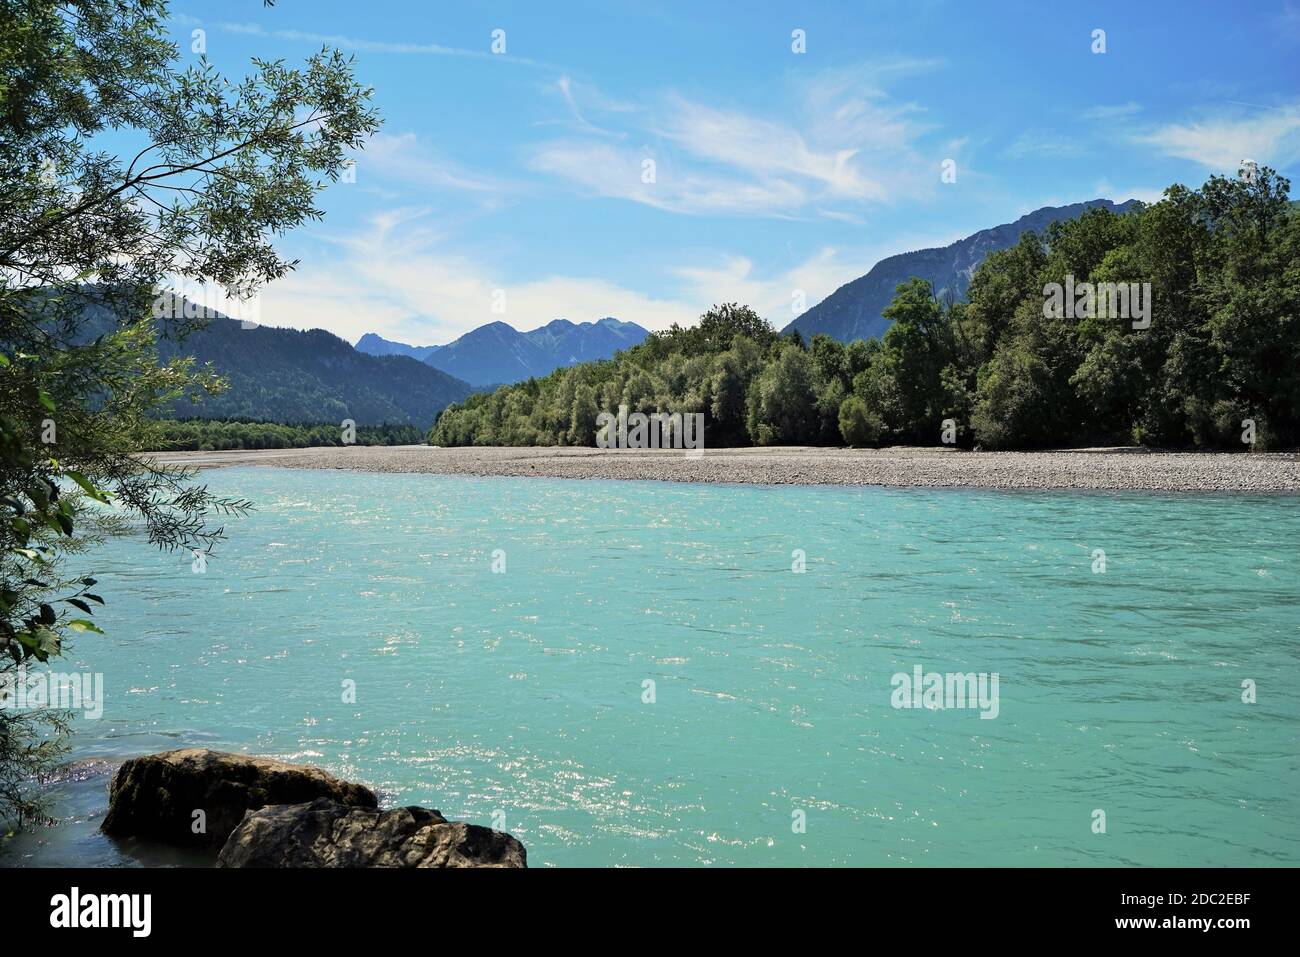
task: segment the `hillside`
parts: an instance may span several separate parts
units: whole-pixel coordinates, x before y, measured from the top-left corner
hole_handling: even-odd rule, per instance
[[[180,342],[167,334],[159,338],[158,349],[161,359],[192,354],[199,364],[210,363],[230,383],[222,395],[203,397],[201,401],[178,400],[170,411],[176,417],[300,423],[340,422],[352,418],[358,425],[407,424],[426,430],[444,407],[465,398],[474,390],[466,383],[406,356],[377,356],[359,352],[342,339],[321,329],[306,331],[265,326],[244,328],[239,321],[219,315]],[[92,310],[79,335],[92,338],[111,329],[111,319]]]
[[[950,292],[957,299],[964,298],[973,272],[989,253],[1014,246],[1025,231],[1042,232],[1053,221],[1075,219],[1089,208],[1100,206],[1116,212],[1127,212],[1135,205],[1133,199],[1119,205],[1103,198],[1061,207],[1045,207],[1025,215],[1013,222],[982,230],[942,248],[931,248],[895,255],[880,261],[863,276],[845,285],[791,322],[783,331],[798,330],[806,339],[817,333],[825,333],[842,342],[881,337],[890,324],[880,314],[893,298],[897,286],[915,276],[927,280],[938,297],[943,298]]]
[[[221,396],[205,397],[201,403],[178,401],[173,412],[178,416],[272,420],[280,422],[333,422],[351,418],[361,425],[410,424],[426,429],[443,408],[470,395],[469,384],[405,356],[378,357],[356,351],[344,340],[324,330],[302,331],[261,326],[246,330],[236,321],[221,316],[179,346],[173,342],[160,343],[160,351],[194,355],[199,362],[209,362],[229,380],[230,388]]]

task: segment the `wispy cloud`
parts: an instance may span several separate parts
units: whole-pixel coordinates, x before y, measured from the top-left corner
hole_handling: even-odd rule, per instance
[[[534,152],[530,164],[533,169],[567,179],[589,195],[629,200],[667,211],[691,214],[766,215],[791,214],[804,205],[808,195],[796,184],[778,179],[746,181],[693,170],[660,150],[642,149],[581,141],[552,141]]]
[[[459,48],[431,42],[392,41],[368,39],[338,34],[326,34],[309,31],[266,28],[259,24],[248,22],[218,21],[213,25],[225,32],[330,47],[366,53],[379,54],[438,56],[482,59],[549,70],[560,70],[559,66],[507,53],[492,53],[489,46],[489,38],[485,36],[483,49]],[[173,20],[186,25],[202,26],[207,22],[187,15],[175,15]]]
[[[267,324],[305,329],[326,328],[353,342],[368,331],[418,345],[445,343],[482,324],[500,320],[523,331],[560,317],[585,322],[611,315],[655,330],[676,322],[689,326],[712,304],[727,301],[747,302],[779,328],[870,268],[883,257],[908,250],[946,245],[958,236],[900,235],[875,245],[848,248],[825,246],[806,258],[780,266],[758,266],[750,257],[721,253],[672,267],[646,280],[667,291],[654,294],[591,276],[551,275],[521,280],[502,271],[500,265],[452,251],[455,239],[436,228],[429,208],[394,208],[372,217],[363,231],[333,238],[338,254],[306,264],[268,287],[261,297],[261,320]],[[503,291],[506,312],[493,311]]]
[[[1076,134],[1050,133],[1039,131],[1025,131],[1003,150],[1004,155],[1013,159],[1032,157],[1047,159],[1072,159],[1086,155],[1090,150],[1079,139]]]
[[[845,284],[865,274],[881,259],[907,251],[945,246],[961,237],[956,233],[939,236],[914,234],[894,237],[877,245],[848,248],[825,246],[803,260],[778,269],[761,269],[748,257],[736,255],[720,257],[709,263],[678,267],[672,272],[683,284],[683,296],[693,302],[709,304],[725,301],[747,302],[779,329]]]
[[[620,138],[653,146],[613,146],[606,140],[572,137],[545,142],[532,148],[527,161],[532,169],[565,179],[583,193],[621,198],[680,213],[783,216],[822,215],[821,210],[852,217],[842,206],[885,203],[926,192],[933,180],[919,170],[938,166],[922,157],[917,142],[930,128],[917,118],[920,111],[914,104],[893,102],[869,81],[891,69],[831,71],[796,82],[793,116],[768,116],[707,104],[668,92],[624,118],[632,124]],[[582,131],[591,126],[604,133],[578,106],[569,86],[563,94]],[[895,73],[932,66],[932,61],[891,67]]]
[[[881,202],[889,195],[884,180],[852,162],[862,147],[831,148],[811,146],[803,133],[781,122],[764,119],[733,111],[716,109],[678,99],[658,132],[693,155],[746,174],[754,181],[797,186],[803,195],[809,188],[822,189],[828,197]],[[895,142],[901,146],[907,141],[904,133]]]
[[[416,344],[445,343],[482,324],[502,320],[519,329],[532,329],[558,317],[588,321],[611,315],[654,328],[693,321],[701,310],[686,302],[652,296],[599,278],[555,275],[521,281],[502,273],[498,267],[447,250],[446,238],[428,226],[428,209],[394,209],[372,218],[364,231],[337,239],[339,254],[327,263],[302,267],[268,287],[262,296],[261,317],[268,324],[301,328],[326,328],[352,341],[369,331]],[[498,289],[504,292],[505,313],[494,312]]]
[[[397,134],[378,133],[371,137],[357,161],[366,169],[405,185],[423,188],[447,189],[477,193],[502,193],[511,187],[505,180],[471,171],[441,156],[436,150],[413,133]]]
[[[393,42],[369,40],[334,34],[323,34],[307,31],[276,29],[268,29],[256,23],[220,21],[218,27],[227,32],[338,47],[367,53],[418,54],[480,58],[491,56],[488,50],[479,51],[450,47],[434,43]]]
[[[1068,113],[1069,122],[1054,130],[1029,129],[1022,132],[1002,150],[1002,155],[1012,159],[1032,158],[1051,159],[1071,159],[1093,155],[1114,141],[1116,125],[1127,131],[1130,119],[1142,111],[1142,106],[1133,100],[1124,103],[1096,105]]]
[[[1286,167],[1300,160],[1300,103],[1292,103],[1285,106],[1226,109],[1208,113],[1193,121],[1166,124],[1136,136],[1136,141],[1156,148],[1168,155],[1190,160],[1218,172],[1234,172],[1244,158],[1280,168]]]
[[[850,254],[827,246],[804,261],[782,270],[765,274],[758,270],[749,258],[742,256],[728,256],[712,264],[680,267],[674,272],[691,292],[694,301],[712,303],[726,301],[738,301],[748,304],[779,328],[785,325],[846,282],[866,272],[873,262],[867,256]]]
[[[1121,104],[1099,105],[1084,109],[1080,115],[1083,119],[1091,121],[1104,121],[1125,118],[1141,112],[1142,108],[1140,104],[1134,101],[1129,101]]]
[[[560,94],[567,106],[574,121],[580,130],[600,135],[621,138],[627,134],[601,128],[588,120],[579,104],[579,97],[596,111],[618,113],[635,111],[633,106],[606,97],[593,87],[576,83],[569,75],[565,74],[555,80],[552,88]]]

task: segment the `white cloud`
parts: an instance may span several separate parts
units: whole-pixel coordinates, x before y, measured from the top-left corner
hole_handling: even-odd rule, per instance
[[[262,290],[254,312],[244,312],[216,286],[200,292],[191,285],[174,285],[188,297],[235,317],[246,315],[267,326],[328,330],[352,343],[368,332],[415,345],[444,344],[481,325],[501,320],[519,330],[530,330],[559,317],[581,322],[611,316],[661,330],[674,323],[691,326],[711,304],[736,301],[749,305],[779,329],[887,256],[912,250],[946,246],[958,235],[898,237],[875,246],[846,249],[827,246],[788,267],[763,272],[745,255],[721,255],[706,264],[679,266],[668,271],[677,288],[671,297],[657,297],[598,278],[555,275],[516,283],[471,259],[442,251],[443,238],[425,226],[427,209],[396,209],[374,217],[364,235],[337,241],[342,254],[328,263],[322,258],[291,273]],[[499,291],[504,291],[506,310],[502,315],[492,310]]]
[[[847,283],[865,274],[881,259],[907,251],[946,246],[961,236],[926,237],[917,235],[895,238],[875,246],[846,249],[827,246],[806,259],[779,271],[759,272],[748,257],[731,255],[709,265],[680,267],[673,272],[684,283],[687,296],[691,301],[702,304],[699,311],[714,303],[736,301],[750,305],[779,329]]]
[[[675,322],[690,326],[711,304],[734,301],[749,304],[779,328],[848,282],[866,273],[880,258],[911,250],[947,245],[959,236],[900,235],[878,245],[850,248],[824,247],[804,260],[764,271],[743,255],[719,255],[708,262],[676,266],[668,271],[669,292],[656,296],[594,277],[555,275],[518,281],[479,260],[445,251],[448,238],[430,227],[429,209],[400,207],[372,217],[365,232],[334,240],[339,252],[331,257],[317,257],[261,291],[259,321],[266,325],[301,329],[324,328],[354,343],[366,331],[415,345],[444,344],[481,325],[500,320],[520,330],[534,329],[558,317],[580,322],[611,316],[661,330]],[[504,291],[506,310],[502,315],[492,310],[499,290]]]
[[[693,304],[650,296],[601,279],[565,276],[551,276],[519,282],[467,257],[444,252],[440,237],[424,226],[424,210],[396,210],[374,218],[365,233],[340,242],[342,255],[327,264],[304,266],[268,287],[262,294],[261,313],[264,324],[300,328],[324,328],[353,342],[366,331],[418,345],[445,343],[478,326],[501,320],[523,331],[562,317],[579,323],[609,316],[634,321],[648,328],[664,328],[672,322],[691,322],[701,310]],[[493,313],[494,293],[504,289],[506,313]]]
[[[679,144],[694,155],[743,172],[759,182],[772,182],[800,189],[801,193],[811,188],[822,187],[828,197],[880,202],[888,196],[887,187],[880,179],[861,170],[852,162],[860,148],[812,148],[802,133],[784,124],[731,111],[718,110],[682,100],[676,106],[660,131],[666,138]]]
[[[568,74],[559,77],[550,88],[559,92],[579,129],[603,136],[623,137],[627,134],[603,129],[588,120],[579,105],[579,99],[590,104],[593,111],[619,113],[631,112],[635,110],[631,105],[606,97],[593,87],[575,82]]]
[[[1167,124],[1134,138],[1139,142],[1156,147],[1168,155],[1190,160],[1217,172],[1235,172],[1244,158],[1283,169],[1300,159],[1300,103],[1281,107],[1266,107],[1246,117],[1239,112],[1208,115],[1197,121]]]
[[[708,305],[732,301],[749,305],[780,329],[804,311],[819,302],[841,285],[868,271],[872,261],[856,256],[846,257],[834,248],[826,247],[805,261],[780,272],[767,275],[756,274],[753,262],[744,256],[727,257],[715,265],[680,267],[675,274],[693,291],[692,300]]]
[[[806,202],[806,193],[795,184],[776,180],[764,182],[745,182],[690,170],[671,157],[665,157],[652,150],[578,141],[553,141],[535,152],[530,161],[532,169],[565,178],[579,185],[587,194],[630,200],[673,212],[696,214],[734,214],[738,215],[792,213]],[[648,160],[655,164],[652,170],[645,165]],[[646,182],[652,172],[654,181]]]
[[[1114,125],[1124,123],[1143,109],[1135,100],[1123,103],[1096,105],[1069,115],[1095,125],[1082,125],[1075,121],[1060,129],[1052,130],[1030,129],[1023,132],[1002,151],[1005,156],[1016,159],[1030,157],[1049,159],[1073,159],[1097,153],[1099,146],[1110,147],[1114,138]]]
[[[445,56],[488,60],[553,70],[558,69],[550,64],[506,53],[492,53],[485,34],[483,50],[452,47],[432,42],[380,41],[335,34],[324,34],[307,31],[279,29],[268,29],[257,23],[221,21],[216,26],[225,32],[325,46],[374,54],[419,55]],[[204,21],[187,15],[178,15],[172,17],[177,23],[203,25]]]
[[[369,169],[405,185],[425,188],[441,188],[482,193],[498,193],[510,188],[504,181],[470,171],[442,157],[413,133],[393,134],[377,133],[368,140],[364,150],[357,158],[359,176]]]
[[[783,216],[818,215],[820,210],[833,209],[838,217],[852,216],[842,205],[880,204],[932,191],[938,159],[921,154],[916,141],[930,129],[916,119],[917,106],[892,102],[872,83],[880,74],[933,67],[932,60],[848,71],[830,71],[794,83],[795,103],[788,117],[760,116],[667,94],[639,112],[623,106],[624,117],[609,117],[631,125],[622,138],[653,145],[612,147],[607,140],[573,138],[548,141],[532,149],[528,161],[532,169],[566,179],[578,189],[592,195],[621,198],[680,213]],[[580,111],[570,86],[560,87],[580,129],[609,133]],[[643,183],[646,159],[655,161],[654,183]]]
[[[219,28],[226,32],[263,37],[267,37],[349,49],[370,53],[421,54],[468,57],[486,57],[490,55],[489,51],[477,51],[449,47],[434,43],[390,42],[360,39],[342,35],[330,35],[297,30],[267,29],[255,23],[225,21],[218,24]]]

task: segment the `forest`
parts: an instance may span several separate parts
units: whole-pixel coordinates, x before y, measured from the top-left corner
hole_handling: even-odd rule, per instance
[[[975,271],[965,301],[939,296],[920,278],[901,284],[883,316],[891,322],[884,338],[841,343],[827,336],[782,335],[746,305],[715,305],[692,327],[672,326],[608,360],[580,364],[452,404],[440,414],[428,438],[435,445],[594,445],[599,412],[704,412],[706,445],[938,445],[947,440],[964,448],[1013,449],[1133,444],[1169,448],[1277,449],[1300,445],[1300,210],[1289,199],[1290,182],[1269,168],[1249,168],[1234,178],[1214,176],[1198,190],[1172,185],[1161,200],[1120,215],[1101,208],[1022,236],[1016,246],[990,254]],[[1098,291],[1131,288],[1141,316]],[[1080,297],[1061,309],[1063,288]]]
[[[313,424],[285,424],[275,422],[188,418],[158,421],[155,433],[158,438],[158,447],[150,451],[214,451],[252,449],[285,449],[344,445],[343,430],[337,423]],[[359,425],[355,427],[355,441],[345,444],[368,445],[390,445],[419,444],[424,440],[420,430],[410,424],[386,424],[377,426]]]

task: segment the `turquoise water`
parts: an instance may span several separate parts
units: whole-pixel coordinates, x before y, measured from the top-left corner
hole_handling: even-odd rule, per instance
[[[104,718],[77,721],[78,774],[57,789],[62,826],[11,843],[4,863],[113,864],[139,860],[93,830],[105,806],[106,760],[184,744],[226,748],[307,761],[376,786],[386,804],[432,805],[452,817],[503,825],[527,844],[531,865],[1267,865],[1300,863],[1300,500],[1293,497],[1221,497],[689,485],[407,476],[244,468],[205,473],[211,489],[256,500],[258,512],[229,524],[230,539],[200,575],[186,556],[160,554],[138,539],[117,540],[87,560],[109,602],[100,620],[108,635],[80,638],[68,666],[105,674]],[[990,721],[971,709],[894,709],[891,677],[919,666],[928,671],[998,673],[999,715]],[[1257,682],[1258,703],[1241,702],[1243,679]],[[342,702],[343,680],[356,681],[356,704]],[[806,573],[791,572],[793,550],[806,552]],[[1106,811],[1106,834],[1093,833],[1093,810]],[[1106,550],[1106,572],[1093,573],[1095,548]],[[492,572],[494,550],[505,551],[505,573]]]

